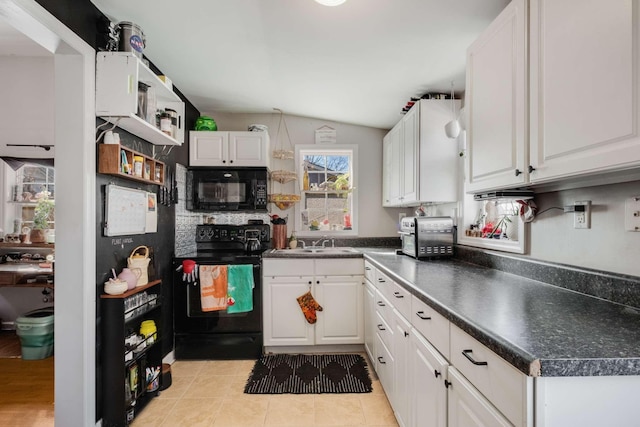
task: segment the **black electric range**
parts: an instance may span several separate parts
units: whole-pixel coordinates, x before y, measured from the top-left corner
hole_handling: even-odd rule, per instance
[[[270,226],[266,224],[224,225],[205,224],[196,226],[196,253],[174,258],[173,303],[174,310],[175,354],[176,359],[250,359],[259,357],[262,352],[262,288],[261,255],[270,246]],[[203,302],[202,283],[210,281],[211,277],[208,273],[212,266],[229,266],[250,265],[253,273],[252,310],[238,313],[227,309],[219,309],[208,311]]]

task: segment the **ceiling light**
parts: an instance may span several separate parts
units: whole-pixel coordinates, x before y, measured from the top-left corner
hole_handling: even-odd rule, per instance
[[[317,2],[323,5],[328,6],[337,6],[345,2],[347,0],[314,0]]]

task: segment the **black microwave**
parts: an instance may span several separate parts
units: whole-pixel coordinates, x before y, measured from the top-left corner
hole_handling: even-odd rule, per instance
[[[191,168],[187,169],[186,192],[186,209],[193,211],[205,212],[228,211],[267,211],[267,193],[269,174],[267,168],[251,168],[247,167],[231,168],[204,167],[202,168]]]

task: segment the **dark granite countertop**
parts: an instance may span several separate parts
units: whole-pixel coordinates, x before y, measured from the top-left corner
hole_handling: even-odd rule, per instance
[[[378,250],[362,249],[365,258],[437,311],[527,375],[548,377],[577,376],[640,375],[640,311],[624,305],[614,303],[520,276],[454,259],[425,260],[419,261],[403,255],[396,255],[394,249]]]
[[[281,250],[269,249],[262,254],[262,258],[313,258],[362,258],[364,253],[360,250],[352,252],[329,251],[325,252],[303,252],[299,250],[295,250],[285,249]]]

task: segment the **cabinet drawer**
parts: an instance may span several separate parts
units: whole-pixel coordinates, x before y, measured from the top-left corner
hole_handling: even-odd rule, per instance
[[[394,282],[391,288],[391,294],[390,301],[395,308],[399,311],[399,313],[407,319],[411,319],[411,295],[409,291],[400,285]]]
[[[449,333],[450,323],[445,317],[435,311],[435,310],[415,296],[411,297],[411,314],[409,318],[412,325],[425,338],[448,360],[450,360],[450,337]]]
[[[527,405],[527,377],[489,349],[456,326],[451,324],[451,362],[469,381],[477,389],[516,426],[525,425]]]
[[[263,259],[263,276],[309,276],[313,275],[314,267],[314,259]]]
[[[378,312],[375,319],[376,325],[376,333],[385,344],[392,354],[393,350],[393,337],[394,333],[393,328],[393,323],[387,321],[381,317]]]
[[[390,277],[378,270],[376,270],[376,278],[374,284],[379,291],[383,294],[385,298],[389,299],[393,292],[392,290],[395,283]]]
[[[376,270],[370,262],[366,261],[364,263],[364,273],[366,278],[370,283],[374,284],[376,279]]]
[[[317,258],[315,261],[315,275],[364,275],[364,262],[362,258],[333,259]],[[297,259],[296,262],[301,260]]]
[[[391,324],[393,313],[393,306],[381,292],[377,289],[375,296],[375,309],[378,314],[388,323],[386,324]]]

